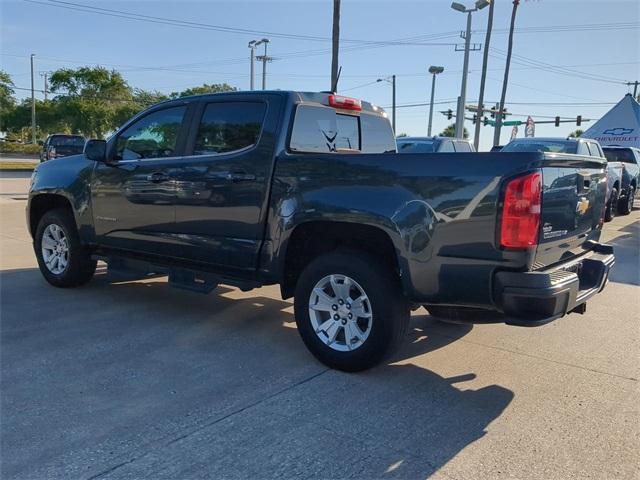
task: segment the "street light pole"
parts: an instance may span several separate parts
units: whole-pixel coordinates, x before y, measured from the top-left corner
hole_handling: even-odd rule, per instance
[[[392,85],[392,127],[395,135],[396,129],[396,74],[392,75],[390,81],[389,77],[383,78],[378,78],[376,82],[386,82]]]
[[[250,49],[250,90],[255,90],[255,54],[256,42],[257,41],[253,40],[249,42],[248,46]]]
[[[427,135],[430,136],[432,135],[432,125],[434,105],[434,96],[436,80],[436,75],[444,71],[444,67],[430,66],[429,71],[432,75],[432,82],[430,104],[429,117],[428,126],[428,130]]]
[[[392,75],[392,126],[394,134],[396,134],[396,74]]]
[[[36,117],[35,96],[34,73],[34,60],[35,54],[30,54],[31,79],[31,116],[32,138],[32,143],[35,144],[37,143],[36,125]]]

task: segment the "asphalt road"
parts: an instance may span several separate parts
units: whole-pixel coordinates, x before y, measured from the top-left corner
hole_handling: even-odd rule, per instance
[[[640,352],[640,209],[607,225],[605,236],[616,245],[617,263],[607,290],[589,303],[586,315],[573,314],[546,326],[530,329],[491,324],[472,327],[438,324],[422,310],[415,312],[406,343],[394,362],[358,375],[328,370],[307,352],[297,335],[290,302],[280,300],[277,288],[271,287],[244,293],[223,286],[208,296],[172,289],[161,279],[127,282],[111,281],[101,270],[87,287],[64,291],[48,286],[38,273],[24,221],[24,178],[0,178],[0,358],[1,362],[0,475],[3,479],[106,478],[285,478],[584,479],[639,479],[640,426],[638,381]]]

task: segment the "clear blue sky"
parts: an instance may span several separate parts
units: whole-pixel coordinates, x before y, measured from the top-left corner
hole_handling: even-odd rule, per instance
[[[93,14],[46,5],[17,0],[1,0],[0,67],[11,74],[17,87],[29,87],[29,53],[36,53],[36,71],[48,71],[63,67],[98,64],[118,69],[132,86],[169,92],[200,84],[225,82],[242,89],[249,88],[248,41],[262,35],[187,28]],[[611,107],[592,103],[615,103],[630,89],[621,83],[640,79],[640,3],[636,0],[522,0],[518,11],[513,62],[507,98],[508,111],[540,120],[557,115],[597,119]],[[396,73],[398,105],[427,102],[430,94],[430,81],[426,72],[429,65],[442,65],[447,70],[437,78],[436,101],[451,101],[437,106],[437,110],[455,109],[455,98],[459,95],[463,57],[452,45],[463,41],[457,36],[465,24],[465,15],[450,9],[450,0],[371,1],[342,0],[341,91],[387,107],[391,102],[391,86],[375,79]],[[332,1],[112,1],[68,0],[75,3],[148,15],[236,28],[317,37],[321,40],[270,37],[269,53],[278,59],[268,66],[268,88],[308,90],[328,90],[329,80]],[[497,0],[485,104],[499,100],[511,6],[511,0]],[[426,135],[428,107],[398,108],[398,131],[414,135]],[[471,53],[467,103],[477,103],[482,52]],[[483,44],[488,8],[474,14],[472,41]],[[383,41],[409,38],[422,37],[411,43],[433,43],[429,45],[359,45],[347,40]],[[563,124],[559,127],[538,125],[536,135],[565,135],[576,128],[575,124]],[[439,132],[449,123],[442,114],[434,114],[434,132]],[[494,129],[484,127],[481,147],[489,147]],[[511,127],[503,129],[502,143],[509,138]],[[549,103],[581,103],[585,105],[549,105]],[[538,65],[530,61],[552,64],[554,68]],[[38,75],[37,86],[42,89],[42,80]],[[472,1],[458,0],[471,6]]]

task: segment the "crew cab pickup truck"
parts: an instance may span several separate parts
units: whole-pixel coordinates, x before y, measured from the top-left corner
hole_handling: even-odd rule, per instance
[[[40,164],[33,174],[26,217],[42,275],[55,287],[75,287],[91,280],[98,260],[106,261],[109,269],[131,272],[132,276],[166,275],[173,286],[209,293],[221,282],[245,290],[268,284],[279,284],[283,298],[294,297],[295,316],[300,336],[313,354],[328,366],[352,372],[368,368],[388,357],[406,336],[411,309],[423,305],[436,315],[463,318],[476,311],[491,312],[510,325],[539,326],[573,311],[584,312],[585,302],[604,288],[614,257],[612,247],[598,242],[603,222],[607,181],[605,159],[539,153],[495,153],[397,154],[393,131],[383,110],[366,102],[329,93],[269,91],[228,93],[189,97],[158,104],[135,116],[107,141],[88,140],[83,154]]]

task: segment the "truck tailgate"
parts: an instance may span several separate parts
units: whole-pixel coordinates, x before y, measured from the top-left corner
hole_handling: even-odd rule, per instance
[[[547,154],[542,167],[542,201],[539,242],[532,269],[542,268],[567,259],[583,252],[586,241],[599,239],[603,217],[607,191],[606,163],[595,158],[563,154]]]

